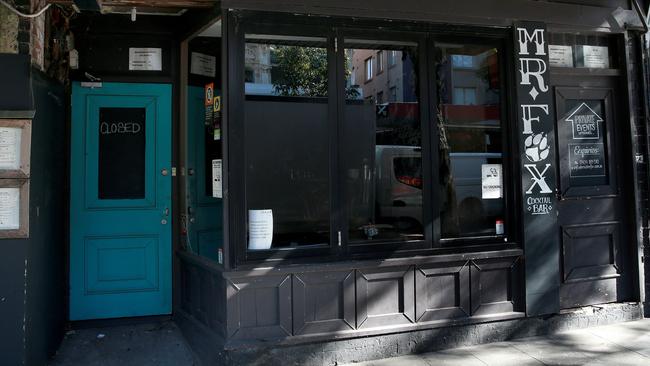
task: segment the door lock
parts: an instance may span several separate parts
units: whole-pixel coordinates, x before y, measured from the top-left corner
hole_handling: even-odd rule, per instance
[[[165,208],[163,211],[163,218],[161,219],[161,223],[162,225],[166,225],[168,221],[167,218],[169,215],[169,209],[170,208],[166,207]]]
[[[161,175],[163,176],[167,176],[168,174],[168,170],[165,168],[164,167],[161,171]]]

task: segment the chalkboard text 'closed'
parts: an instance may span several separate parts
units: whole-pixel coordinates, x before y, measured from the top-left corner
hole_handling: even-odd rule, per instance
[[[99,199],[142,199],[145,195],[145,158],[146,136],[145,132],[146,108],[100,108],[99,119],[98,189]]]

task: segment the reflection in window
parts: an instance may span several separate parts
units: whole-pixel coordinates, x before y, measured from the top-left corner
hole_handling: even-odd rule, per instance
[[[348,88],[357,94],[347,93],[344,122],[342,128],[342,153],[345,158],[344,174],[345,184],[345,197],[349,238],[352,243],[388,240],[420,240],[424,238],[423,229],[422,133],[420,120],[417,65],[417,45],[413,43],[364,40],[346,40],[346,74]],[[357,75],[367,75],[368,61],[372,55],[393,54],[394,65],[370,80],[356,80]],[[385,94],[390,96],[390,102],[384,103]],[[358,73],[359,69],[366,69],[366,73]]]
[[[394,50],[390,50],[392,51],[388,52],[388,65],[390,66],[394,66],[397,62],[397,57],[398,51]]]
[[[300,96],[321,97],[327,95],[327,50],[325,46],[326,39],[315,37],[285,37],[262,35],[247,35],[247,40],[245,48],[245,67],[246,95]]]
[[[371,80],[373,76],[373,72],[372,57],[369,57],[364,61],[365,65],[365,80],[367,81]]]
[[[247,35],[245,69],[253,72],[255,81],[246,83],[246,94],[244,127],[246,150],[246,197],[248,210],[272,210],[272,242],[269,248],[289,248],[313,245],[328,245],[330,225],[329,136],[328,127],[327,80],[328,72],[326,38],[256,35]],[[262,245],[256,244],[255,249],[267,249]],[[249,249],[251,242],[252,230],[249,230]]]
[[[452,103],[456,105],[476,105],[476,88],[470,87],[471,88],[461,87],[454,87],[454,91]]]
[[[496,235],[496,222],[504,219],[504,210],[503,187],[500,193],[484,192],[482,184],[483,171],[495,171],[492,165],[486,167],[485,164],[496,164],[502,175],[502,154],[503,150],[500,109],[499,57],[496,49],[484,46],[453,44],[437,44],[436,49],[436,65],[437,81],[439,144],[439,190],[441,226],[441,233],[443,238]]]
[[[378,50],[376,60],[377,58],[377,72],[378,74],[382,72],[383,72],[384,67],[383,58],[383,51],[379,51]]]

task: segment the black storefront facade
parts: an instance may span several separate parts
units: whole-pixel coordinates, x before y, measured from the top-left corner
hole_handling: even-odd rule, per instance
[[[76,223],[75,179],[90,169],[75,171],[75,123],[79,121],[76,101],[123,93],[134,100],[150,94],[121,88],[133,83],[170,86],[168,100],[158,99],[157,119],[169,112],[171,144],[156,159],[169,155],[169,165],[156,166],[156,175],[169,180],[169,204],[155,205],[157,223],[170,228],[169,309],[131,315],[170,315],[204,364],[333,364],[422,352],[641,318],[645,303],[644,249],[647,244],[648,111],[644,6],[632,1],[462,1],[425,4],[418,1],[236,1],[222,1],[178,16],[140,15],[134,23],[126,15],[83,12],[70,23],[79,55],[79,68],[70,72],[69,151],[69,222],[64,243],[67,292],[49,296],[67,312],[47,324],[128,317],[97,314],[88,296],[99,296],[101,283],[80,295],[74,292],[77,277],[75,247]],[[129,48],[161,50],[160,68],[154,71],[130,66]],[[124,128],[134,134],[152,124],[146,120]],[[100,229],[92,237],[109,237]]]
[[[641,316],[642,310],[636,305],[643,295],[641,198],[643,165],[637,157],[636,103],[643,100],[640,74],[638,34],[588,20],[587,13],[602,21],[596,6],[525,2],[473,3],[468,6],[385,2],[370,9],[360,2],[284,4],[269,10],[264,2],[223,3],[224,76],[226,183],[224,265],[218,268],[184,251],[179,257],[182,286],[178,315],[190,340],[233,362],[317,364],[367,359],[548,331],[573,323],[599,323],[598,316],[581,318],[574,308],[616,302],[603,312],[625,317]],[[301,212],[305,220],[326,217],[325,245],[305,248],[294,243],[313,239],[294,237],[284,244],[276,231],[271,250],[252,251],[253,230],[261,230],[250,211],[273,208],[275,229],[281,231],[282,211],[271,197],[285,192],[272,183],[279,176],[262,168],[287,155],[295,167],[273,169],[304,176],[306,182],[328,181],[322,191],[312,190],[309,205],[324,205],[326,214],[319,216],[314,206]],[[248,50],[262,43],[278,48],[319,46],[327,50],[327,89],[311,101],[298,100],[312,91],[268,97],[251,87],[257,80]],[[374,59],[395,51],[404,62],[410,61],[411,94],[385,99],[361,86],[362,104],[375,103],[370,118],[352,101],[354,84],[369,84],[387,67]],[[383,211],[381,176],[385,154],[391,154],[398,182],[421,188],[421,227],[414,228],[399,220],[412,216],[405,210]],[[497,166],[504,183],[499,197],[503,206],[493,214],[487,197],[478,210],[462,190],[473,180],[460,170],[474,168],[477,159],[485,169]],[[578,55],[559,56],[570,47],[576,54],[583,45],[609,47],[610,63],[603,69]],[[464,85],[462,70],[482,63],[484,81],[476,92]],[[397,159],[421,159],[416,182],[401,178]],[[369,144],[374,153],[374,177],[364,180],[366,128],[374,132]],[[389,206],[403,208],[412,205],[410,192],[391,192]],[[374,205],[368,215],[362,180],[374,186]],[[401,119],[400,102],[418,106],[413,121]],[[298,140],[284,139],[259,124],[271,123],[280,130],[293,132]],[[286,197],[306,195],[298,182],[283,182],[292,187]],[[354,63],[358,50],[371,50],[361,70]],[[480,147],[462,142],[476,138],[476,129],[485,141]],[[483,175],[483,197],[494,196]],[[404,145],[415,146],[416,154],[404,153]],[[388,122],[381,120],[384,105],[388,110]],[[412,125],[390,136],[402,123]],[[313,123],[305,132],[298,124]],[[293,141],[294,151],[282,146]]]

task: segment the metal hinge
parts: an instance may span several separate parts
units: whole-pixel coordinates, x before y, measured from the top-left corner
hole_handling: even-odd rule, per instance
[[[334,41],[334,47],[335,53],[338,52],[338,38],[335,38]]]
[[[342,244],[342,240],[341,231],[338,231],[338,245],[340,248]]]

